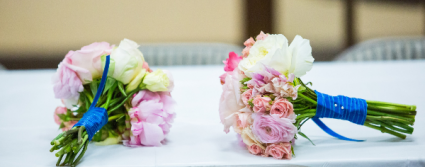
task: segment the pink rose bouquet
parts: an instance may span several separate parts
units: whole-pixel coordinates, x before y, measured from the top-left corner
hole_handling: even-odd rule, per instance
[[[51,143],[51,152],[58,150],[55,154],[59,158],[56,165],[67,165],[74,166],[78,164],[87,149],[89,141],[93,141],[98,145],[122,144],[126,146],[161,146],[170,130],[175,115],[174,108],[175,103],[171,96],[174,84],[171,72],[159,70],[150,70],[148,63],[144,61],[143,55],[138,49],[139,45],[133,41],[124,38],[117,48],[105,42],[89,44],[76,51],[69,51],[59,66],[53,79],[55,97],[62,100],[64,106],[57,107],[54,113],[54,120],[63,132],[53,139]]]
[[[251,37],[244,42],[245,48],[240,56],[233,52],[229,52],[229,58],[225,61],[224,74],[220,76],[223,90],[220,101],[219,108],[220,119],[226,133],[232,127],[247,149],[251,154],[280,159],[291,159],[294,152],[294,144],[297,134],[311,141],[301,130],[301,126],[308,120],[312,120],[327,133],[339,139],[353,141],[361,141],[342,136],[334,132],[321,122],[319,118],[331,118],[345,120],[405,139],[407,134],[412,134],[416,111],[416,106],[373,101],[367,101],[362,99],[343,96],[332,96],[313,90],[301,81],[300,77],[304,75],[311,70],[314,59],[309,41],[297,35],[290,45],[287,39],[282,34],[266,34],[262,32],[255,39]]]

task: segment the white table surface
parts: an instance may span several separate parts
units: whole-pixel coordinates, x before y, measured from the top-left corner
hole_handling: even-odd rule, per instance
[[[311,145],[308,141],[302,138],[296,141],[295,151],[296,155],[292,160],[279,160],[251,155],[246,149],[236,145],[236,136],[234,132],[227,134],[223,132],[218,113],[218,105],[221,92],[221,87],[218,76],[223,73],[222,66],[203,66],[163,67],[163,69],[171,70],[175,79],[175,90],[172,94],[178,104],[176,108],[177,116],[170,133],[167,137],[167,143],[161,147],[148,147],[130,148],[122,145],[102,146],[90,145],[79,166],[84,167],[102,166],[107,167],[124,166],[128,167],[145,166],[301,166],[425,166],[425,61],[400,61],[402,62],[332,63],[316,63],[311,71],[303,77],[303,81],[312,81],[314,89],[333,95],[343,95],[368,99],[417,105],[417,114],[414,134],[402,140],[387,134],[383,134],[378,131],[339,120],[323,119],[328,126],[335,131],[347,137],[367,140],[363,142],[354,142],[339,140],[328,135],[320,129],[311,121],[304,125],[302,131],[306,134],[315,142],[316,146]],[[25,70],[21,71],[0,71],[0,166],[54,166],[57,159],[54,154],[49,152],[51,139],[59,133],[58,127],[53,120],[53,113],[56,106],[61,105],[60,101],[54,98],[51,81],[54,70]]]

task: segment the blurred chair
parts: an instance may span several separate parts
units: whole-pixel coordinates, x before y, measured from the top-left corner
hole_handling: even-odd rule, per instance
[[[392,37],[390,38],[384,38],[369,40],[358,44],[346,50],[342,53],[337,56],[334,60],[337,61],[371,61],[394,60],[404,60],[421,59],[425,59],[425,37]]]
[[[6,69],[1,63],[0,66],[0,70],[6,70]]]
[[[139,50],[141,50],[143,54],[145,59],[150,65],[157,66],[187,65],[211,65],[222,64],[222,62],[228,58],[228,53],[232,51],[240,55],[243,48],[238,46],[228,44],[218,43],[171,43],[167,44],[163,43],[157,44],[140,44]]]

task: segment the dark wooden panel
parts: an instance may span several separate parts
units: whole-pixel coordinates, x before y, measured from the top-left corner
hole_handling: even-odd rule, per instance
[[[245,0],[244,3],[245,7],[244,11],[245,15],[245,32],[244,39],[246,39],[250,37],[254,37],[259,34],[260,31],[264,31],[266,33],[273,33],[273,15],[272,17],[273,11],[273,0]]]

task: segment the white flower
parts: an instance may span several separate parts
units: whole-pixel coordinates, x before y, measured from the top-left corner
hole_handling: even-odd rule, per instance
[[[264,66],[260,64],[268,64],[271,58],[277,51],[282,50],[287,50],[288,46],[288,41],[283,35],[279,34],[277,35],[270,35],[264,40],[259,40],[253,45],[249,51],[249,54],[247,58],[245,58],[239,63],[238,68],[242,71],[244,71],[249,77],[251,72],[255,72],[262,71]]]
[[[111,63],[108,75],[121,82],[125,85],[134,79],[139,73],[142,69],[144,58],[142,52],[138,49],[139,45],[135,42],[128,39],[124,39],[117,48],[112,51],[111,56]]]
[[[170,84],[170,81],[168,77],[167,73],[166,73],[160,69],[157,70],[151,73],[146,74],[145,79],[144,77],[143,83],[146,87],[149,90],[153,92],[168,91],[168,88]]]
[[[311,54],[312,50],[309,41],[297,35],[289,47],[287,38],[280,34],[275,35],[270,35],[264,40],[260,40],[255,43],[250,50],[248,57],[242,60],[239,64],[238,68],[242,71],[244,71],[247,76],[251,76],[251,73],[263,71],[265,66],[273,68],[286,76],[291,73],[295,74],[296,77],[300,77],[304,75],[307,71],[311,70],[314,59]]]

